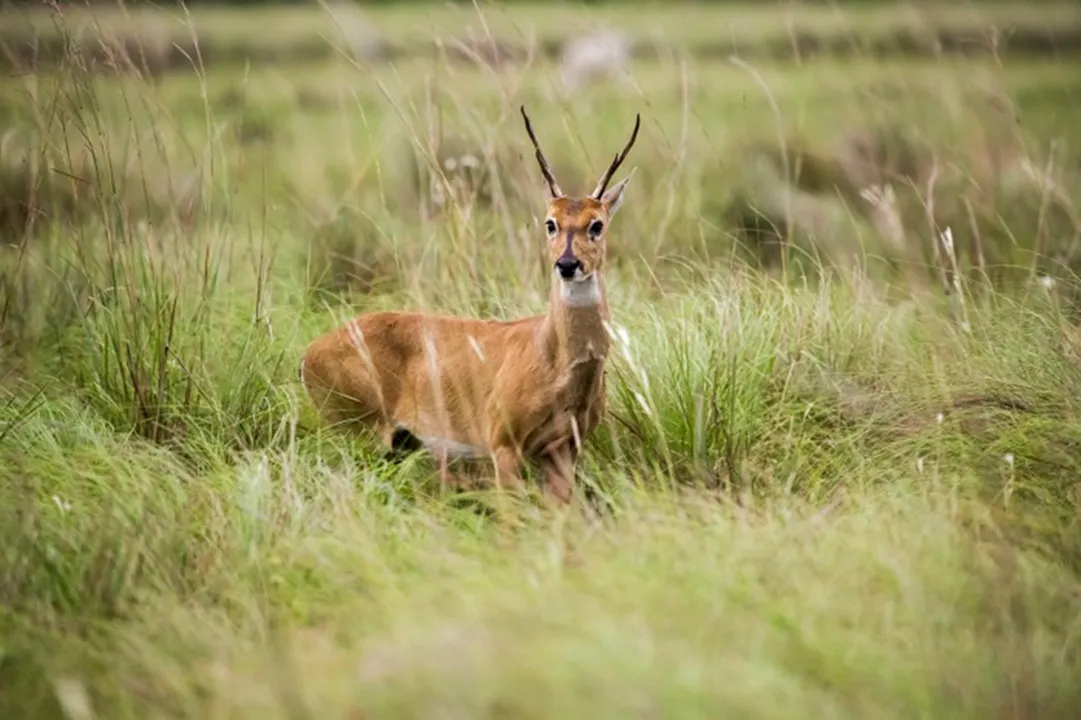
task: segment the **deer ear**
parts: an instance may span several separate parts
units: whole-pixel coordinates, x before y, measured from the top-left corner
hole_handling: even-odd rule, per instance
[[[613,217],[622,205],[624,196],[624,192],[629,183],[634,175],[636,169],[632,169],[630,173],[621,181],[604,192],[601,201],[607,211],[609,218]]]

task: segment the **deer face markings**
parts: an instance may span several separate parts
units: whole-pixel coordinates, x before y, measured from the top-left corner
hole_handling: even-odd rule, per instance
[[[545,222],[549,256],[554,271],[561,280],[568,282],[582,282],[590,279],[595,272],[603,268],[605,257],[605,230],[608,213],[602,202],[589,198],[581,199],[557,198],[549,201],[548,216]]]

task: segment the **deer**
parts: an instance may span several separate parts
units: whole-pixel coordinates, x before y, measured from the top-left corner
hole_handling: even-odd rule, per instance
[[[362,314],[314,340],[304,352],[298,371],[307,394],[324,421],[374,435],[391,457],[423,450],[437,458],[444,483],[461,486],[461,481],[447,471],[448,462],[455,460],[490,460],[497,489],[525,491],[523,471],[527,462],[541,469],[547,496],[563,506],[572,500],[577,463],[584,442],[601,422],[605,411],[605,368],[610,346],[610,328],[604,276],[607,236],[636,168],[617,184],[609,185],[635,143],[642,118],[638,112],[630,138],[588,196],[567,196],[562,190],[540,146],[524,105],[521,114],[548,192],[544,225],[552,280],[547,313],[511,320],[485,319],[409,311],[379,311]]]

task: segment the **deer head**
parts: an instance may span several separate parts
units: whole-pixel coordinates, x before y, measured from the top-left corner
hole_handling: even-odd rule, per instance
[[[609,188],[611,178],[623,162],[636,139],[640,124],[640,115],[636,115],[636,121],[630,139],[600,179],[591,195],[584,197],[568,197],[562,192],[540,147],[525,109],[521,107],[521,112],[540,167],[549,189],[545,225],[550,259],[554,271],[563,282],[584,282],[592,279],[594,274],[603,269],[606,253],[606,237],[609,223],[621,206],[625,189],[634,173],[630,173],[621,181]]]

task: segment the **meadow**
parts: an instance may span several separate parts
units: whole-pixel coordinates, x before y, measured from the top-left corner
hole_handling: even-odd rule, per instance
[[[763,718],[1074,718],[1081,709],[1081,119],[1080,12],[1070,3],[1002,4],[706,5],[380,4],[364,11],[394,52],[359,59],[327,7],[101,9],[2,7],[0,113],[0,715],[37,718],[728,717]],[[607,282],[615,330],[605,423],[586,444],[578,479],[581,501],[561,512],[527,498],[496,516],[477,511],[487,498],[441,489],[434,464],[420,455],[398,463],[317,419],[297,380],[298,361],[310,340],[360,311],[402,307],[508,319],[545,310],[548,271],[541,223],[545,189],[517,110],[524,103],[565,190],[588,191],[642,113],[642,131],[623,171],[638,168],[610,237]],[[556,47],[568,27],[619,24],[636,39],[629,79],[562,88]],[[942,36],[994,39],[964,52],[935,41]]]

